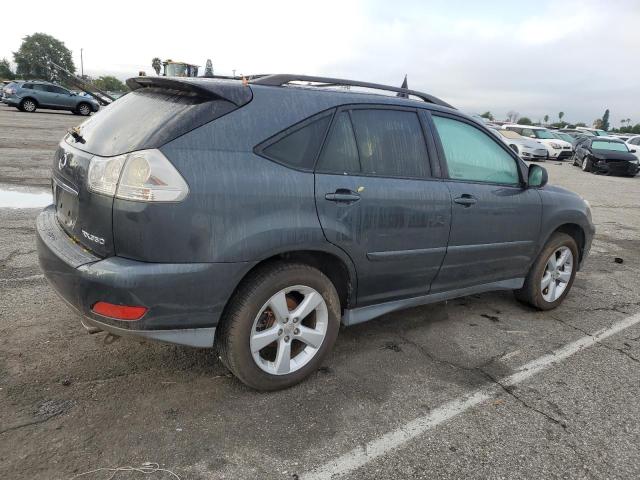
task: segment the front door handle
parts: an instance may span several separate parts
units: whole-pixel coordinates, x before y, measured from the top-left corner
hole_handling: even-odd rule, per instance
[[[339,189],[332,193],[328,193],[324,196],[326,200],[340,203],[351,203],[359,201],[361,197],[358,193],[352,191],[347,189]]]
[[[477,203],[477,199],[471,195],[467,194],[464,194],[459,197],[455,198],[454,201],[456,203],[464,206],[465,207],[469,207]]]

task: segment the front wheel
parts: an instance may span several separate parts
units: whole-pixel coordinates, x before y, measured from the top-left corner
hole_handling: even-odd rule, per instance
[[[587,156],[585,156],[582,161],[581,167],[584,172],[591,172],[592,170],[592,163],[591,159]]]
[[[557,307],[564,299],[570,290],[575,278],[579,259],[577,244],[572,237],[564,233],[557,232],[551,237],[531,268],[522,288],[514,292],[517,299],[540,310],[549,310]]]
[[[276,263],[258,270],[247,279],[232,298],[216,335],[216,346],[222,361],[238,379],[247,385],[258,390],[276,390],[289,387],[302,381],[320,367],[323,360],[332,347],[338,334],[340,321],[340,302],[334,285],[322,272],[308,265],[292,263]]]

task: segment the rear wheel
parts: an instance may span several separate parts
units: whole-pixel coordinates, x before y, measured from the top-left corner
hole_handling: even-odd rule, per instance
[[[564,233],[556,232],[550,239],[531,268],[522,288],[514,292],[517,299],[540,310],[549,310],[558,306],[564,299],[570,290],[574,280],[577,269],[579,257],[577,245],[572,237]]]
[[[87,116],[91,114],[92,109],[90,105],[86,103],[80,103],[77,108],[76,111],[79,115],[86,116]]]
[[[31,99],[26,99],[22,100],[19,107],[22,111],[31,113],[36,111],[37,107],[37,105],[35,101]]]
[[[318,270],[307,265],[291,263],[276,263],[261,269],[244,282],[232,299],[216,335],[217,348],[221,359],[236,377],[248,386],[260,390],[274,390],[286,388],[300,382],[316,370],[332,347],[338,334],[340,321],[340,306],[338,294],[330,280]]]

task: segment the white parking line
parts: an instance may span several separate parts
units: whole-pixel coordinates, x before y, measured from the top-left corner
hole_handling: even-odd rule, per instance
[[[301,480],[319,480],[330,479],[349,473],[386,454],[442,423],[456,416],[504,391],[500,385],[493,384],[447,403],[433,410],[428,414],[418,418],[360,447],[356,448],[337,458],[301,476]],[[595,344],[640,322],[640,313],[614,323],[611,327],[599,331],[592,335],[586,336],[568,344],[552,353],[538,358],[522,366],[511,375],[500,379],[499,383],[504,386],[510,386],[518,384],[540,373],[553,365],[566,359],[578,352]]]

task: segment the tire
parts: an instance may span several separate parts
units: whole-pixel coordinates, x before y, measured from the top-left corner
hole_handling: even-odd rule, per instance
[[[550,310],[556,308],[564,299],[569,292],[574,281],[579,260],[579,255],[576,242],[572,237],[564,233],[556,232],[551,237],[532,266],[521,289],[514,291],[516,298],[520,301],[540,310]],[[547,268],[552,256],[557,260],[562,260],[562,255],[569,250],[571,256],[571,270],[567,276],[566,263],[558,266],[558,270],[553,275]],[[547,288],[543,288],[543,282],[548,272],[550,276]],[[555,285],[552,295],[551,285]]]
[[[592,172],[592,162],[588,155],[583,158],[581,165],[582,170],[585,172]]]
[[[253,273],[242,284],[234,295],[225,311],[216,335],[216,348],[221,360],[238,379],[248,386],[257,390],[270,391],[286,388],[299,383],[318,369],[337,338],[341,318],[339,297],[333,284],[321,271],[304,264],[278,262],[266,266]],[[321,303],[311,313],[298,319],[289,315],[309,299],[317,301],[319,295]],[[314,347],[299,340],[313,331]],[[273,332],[262,337],[272,339],[273,343],[265,343],[258,337],[261,332]],[[284,307],[272,309],[271,304],[278,305],[278,298]],[[280,353],[289,351],[289,357]]]
[[[31,113],[35,112],[37,108],[37,104],[34,100],[30,98],[26,98],[21,101],[19,107],[20,110],[26,112]]]
[[[91,114],[92,110],[91,106],[87,103],[85,102],[81,102],[77,107],[75,112],[73,113],[78,113],[76,114],[84,116],[88,116]]]
[[[573,162],[572,163],[573,166],[580,166],[578,162],[577,156],[574,152],[574,154],[572,158]]]

